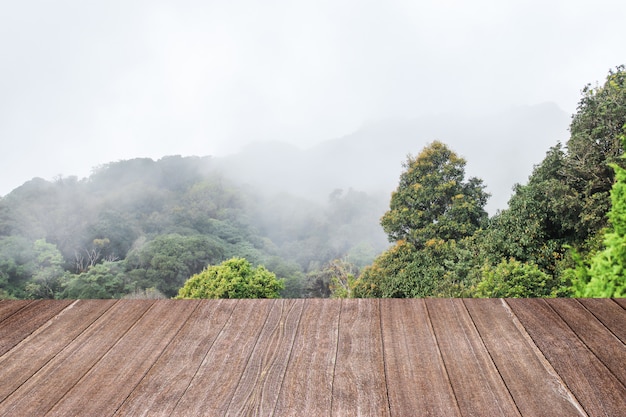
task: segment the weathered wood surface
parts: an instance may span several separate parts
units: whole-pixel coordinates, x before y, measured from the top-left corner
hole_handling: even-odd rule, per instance
[[[583,342],[584,335],[578,336],[557,313],[552,306],[556,300],[530,299],[526,300],[512,299],[507,301],[538,347],[588,414],[595,416],[622,416],[626,407],[626,389],[614,375],[615,370],[608,369],[593,352]],[[616,354],[625,348],[622,343]]]
[[[564,299],[548,300],[504,300],[500,299],[312,300],[162,300],[0,301],[0,415],[196,416],[229,415],[298,416],[381,415],[460,416],[481,415],[626,416],[626,349],[625,345],[626,313],[623,300]]]

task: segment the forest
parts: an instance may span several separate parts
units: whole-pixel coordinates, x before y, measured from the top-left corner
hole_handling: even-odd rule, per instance
[[[626,141],[626,69],[622,66],[610,71],[603,84],[585,86],[570,125],[570,136],[565,144],[556,143],[546,151],[544,160],[535,166],[526,183],[516,185],[506,208],[489,217],[485,209],[489,196],[481,179],[464,175],[466,161],[443,142],[435,140],[404,161],[398,186],[382,208],[378,197],[355,189],[333,191],[324,204],[288,194],[268,194],[228,177],[210,157],[167,156],[157,161],[145,158],[112,162],[94,169],[88,178],[59,177],[51,181],[34,178],[0,199],[0,298],[169,298],[182,294],[181,287],[219,265],[241,268],[266,280],[271,274],[280,284],[271,296],[290,297],[626,297]],[[251,294],[231,292],[231,298]],[[218,291],[219,296],[228,297],[228,291]]]

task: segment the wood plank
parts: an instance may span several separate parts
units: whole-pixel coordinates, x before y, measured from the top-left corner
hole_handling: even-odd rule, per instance
[[[569,326],[585,344],[616,377],[624,385],[626,385],[626,346],[593,315],[578,302],[574,299],[546,299],[548,303]],[[622,323],[626,327],[626,320]]]
[[[602,322],[613,334],[620,339],[622,343],[626,343],[626,310],[612,300],[608,299],[588,299],[579,299],[578,301],[582,304]]]
[[[183,395],[207,353],[211,348],[215,340],[230,317],[236,304],[236,300],[202,300],[199,305],[154,365],[120,408],[116,414],[122,416],[169,416],[178,401]]]
[[[626,298],[617,298],[613,300],[623,308],[626,309]]]
[[[21,309],[27,305],[33,302],[33,300],[0,300],[0,327],[5,319]]]
[[[152,306],[118,342],[114,347],[109,350],[79,382],[49,411],[48,415],[55,416],[81,415],[100,416],[112,415],[119,407],[141,380],[198,305],[199,300],[157,300]]]
[[[446,369],[462,415],[467,416],[520,416],[519,412],[468,313],[462,299],[427,299],[426,304]]]
[[[584,412],[571,394],[567,395],[568,391],[566,387],[528,336],[503,300],[499,299],[469,299],[464,302],[477,329],[488,351],[518,408],[521,414],[525,416],[534,416],[547,415],[555,417],[562,416],[585,416]]]
[[[337,351],[338,332],[341,300],[306,299],[298,330],[275,410],[274,415],[279,416],[329,416],[331,411],[333,376]]]
[[[116,302],[112,300],[82,300],[76,301],[34,332],[13,349],[0,358],[0,374],[3,382],[0,386],[0,402],[8,396],[64,348]]]
[[[342,301],[339,326],[339,334],[332,397],[332,414],[342,416],[366,415],[371,416],[390,416],[389,403],[386,386],[380,317],[379,300],[367,299],[347,299]]]
[[[387,378],[391,416],[460,416],[460,412],[437,345],[423,299],[381,299],[381,322],[383,333],[385,367]]]
[[[606,367],[583,343],[546,301],[542,299],[509,299],[507,302],[541,351],[589,415],[598,416],[613,416],[622,415],[626,407],[626,389]]]
[[[0,355],[4,354],[11,349],[29,335],[72,303],[72,300],[36,300],[20,309],[5,319],[0,325]]]
[[[0,404],[0,415],[40,416],[45,414],[86,374],[119,339],[126,333],[154,302],[153,300],[136,300],[132,302],[119,301],[64,349],[2,402]]]
[[[279,300],[275,302],[261,333],[231,401],[226,416],[252,415],[265,416],[273,414],[281,387],[302,312],[303,300],[295,300]]]
[[[207,354],[187,390],[176,406],[172,414],[180,416],[223,415],[227,410],[231,399],[236,389],[270,311],[277,300],[239,300],[234,310],[233,314]]]

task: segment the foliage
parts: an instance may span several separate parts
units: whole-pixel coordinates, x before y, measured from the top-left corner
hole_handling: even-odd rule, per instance
[[[457,240],[473,234],[487,217],[484,207],[488,197],[481,180],[474,178],[464,181],[465,160],[459,157],[441,142],[435,141],[424,148],[416,158],[410,156],[404,165],[405,171],[401,174],[399,187],[392,195],[389,209],[380,222],[391,241],[405,240],[418,249],[422,249],[430,239]]]
[[[63,298],[82,299],[95,299],[118,298],[129,292],[125,280],[125,267],[122,262],[105,262],[92,266],[86,271],[79,274],[68,277],[62,285],[63,291],[61,295]]]
[[[588,262],[588,266],[579,258],[579,265],[574,274],[574,281],[575,295],[579,297],[626,297],[626,170],[615,163],[610,165],[616,172],[616,180],[611,191],[612,206],[608,215],[611,227],[604,234],[604,249],[591,256]],[[626,135],[621,137],[626,149]]]
[[[458,294],[463,291],[467,265],[457,260],[465,257],[465,246],[457,244],[471,236],[488,220],[484,207],[488,197],[481,180],[474,178],[465,181],[465,161],[440,142],[432,142],[415,158],[409,156],[397,190],[392,194],[390,209],[382,218],[381,223],[390,240],[397,243],[377,258],[372,265],[364,270],[360,278],[355,282],[354,295],[358,297],[417,297]]]
[[[475,295],[478,297],[504,297],[517,298],[540,297],[556,297],[561,289],[560,283],[553,281],[552,277],[544,272],[534,264],[520,262],[514,259],[503,260],[494,267],[486,265],[481,268],[480,273],[482,280],[478,283]]]
[[[154,287],[168,296],[174,296],[188,277],[201,271],[206,265],[221,261],[224,256],[224,246],[220,241],[210,236],[197,235],[189,236],[184,236],[177,234],[164,234],[159,236],[136,249],[133,249],[127,258],[127,264],[133,271],[129,275],[133,283],[141,288],[147,288]]]
[[[604,85],[593,88],[586,86],[570,127],[571,135],[565,150],[560,144],[551,148],[542,162],[533,171],[526,185],[516,185],[507,209],[499,213],[490,220],[486,233],[481,234],[480,246],[481,260],[494,267],[504,259],[513,258],[523,263],[534,264],[556,281],[566,282],[572,278],[575,255],[568,253],[569,248],[579,252],[584,259],[595,247],[596,237],[607,225],[607,213],[610,207],[609,192],[615,176],[609,164],[625,165],[618,157],[624,151],[619,139],[621,128],[626,122],[626,72],[622,66],[615,71],[611,71]]]
[[[55,245],[47,242],[43,239],[39,239],[33,243],[33,251],[35,263],[31,281],[25,286],[25,290],[30,298],[55,298],[55,295],[59,292],[62,280],[66,273],[63,267],[63,257]]]
[[[177,299],[196,298],[278,298],[280,291],[284,286],[283,282],[277,279],[275,275],[262,266],[254,267],[246,260],[242,258],[232,258],[217,266],[209,266],[201,272],[190,277],[179,291]]]

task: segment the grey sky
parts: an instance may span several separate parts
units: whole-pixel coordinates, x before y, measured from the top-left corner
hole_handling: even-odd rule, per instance
[[[35,176],[50,179],[58,174],[87,176],[94,165],[141,156],[159,158],[165,155],[221,155],[239,150],[242,145],[256,140],[283,140],[305,147],[317,142],[349,134],[368,122],[389,119],[408,119],[444,113],[480,114],[508,107],[554,102],[571,115],[575,110],[583,85],[603,81],[609,69],[626,62],[625,2],[617,0],[570,1],[562,0],[492,0],[282,1],[158,1],[112,0],[93,2],[75,0],[43,1],[3,1],[0,10],[0,138],[2,142],[0,196]]]

